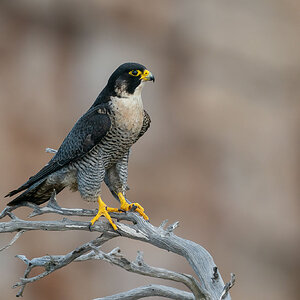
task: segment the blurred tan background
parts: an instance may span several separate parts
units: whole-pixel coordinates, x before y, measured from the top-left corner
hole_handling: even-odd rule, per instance
[[[130,160],[128,197],[144,206],[154,225],[158,225],[165,219],[181,222],[176,234],[201,244],[211,253],[225,281],[229,281],[230,271],[237,274],[237,283],[231,293],[233,299],[297,299],[299,283],[299,236],[300,214],[299,205],[300,149],[299,145],[300,81],[300,1],[259,0],[245,1],[229,0],[159,1],[39,0],[0,1],[0,3],[0,140],[1,162],[0,187],[2,196],[22,183],[47,163],[51,156],[43,151],[47,147],[58,148],[63,139],[75,122],[91,105],[114,69],[123,62],[136,61],[146,65],[156,77],[156,82],[145,87],[143,95],[144,105],[153,120],[151,128],[135,147]],[[90,299],[123,291],[145,284],[163,282],[127,273],[103,262],[71,265],[26,288],[23,299],[45,299]],[[60,233],[31,232],[22,236],[15,245],[0,254],[1,299],[14,299],[16,291],[10,288],[23,274],[26,266],[13,255],[23,254],[30,258],[50,254],[63,254],[98,235],[94,233],[82,232]],[[127,257],[134,259],[137,250],[144,250],[146,263],[190,274],[191,269],[185,261],[179,257],[137,242],[117,239],[102,247],[108,251],[118,245]],[[80,200],[80,195],[66,190],[58,196],[59,204],[68,207],[96,207]],[[118,206],[106,190],[103,196],[109,205]],[[26,208],[17,210],[17,216],[25,217],[30,211]],[[1,236],[1,246],[9,241],[12,235]],[[61,219],[56,216],[44,216],[39,219]],[[2,199],[1,210],[5,207],[6,199]]]

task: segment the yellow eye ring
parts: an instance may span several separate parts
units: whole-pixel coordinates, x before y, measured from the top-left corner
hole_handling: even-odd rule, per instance
[[[129,72],[129,74],[136,77],[142,74],[143,73],[139,70],[133,70]]]

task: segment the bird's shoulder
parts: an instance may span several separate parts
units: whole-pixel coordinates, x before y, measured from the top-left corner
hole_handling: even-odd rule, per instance
[[[111,127],[111,121],[109,113],[109,106],[104,104],[100,104],[102,105],[95,106],[90,109],[77,121],[72,129],[63,142],[58,150],[57,154],[52,158],[53,162],[58,162],[61,166],[72,160],[75,160],[81,157],[92,149],[96,145],[98,144],[107,133]]]
[[[70,163],[74,162],[82,157],[92,149],[96,145],[100,143],[102,139],[107,133],[111,126],[111,122],[109,114],[109,107],[106,105],[99,105],[94,107],[93,107],[84,114],[76,123],[62,143],[54,157],[35,175],[29,178],[28,182],[25,183],[29,185],[58,170]]]

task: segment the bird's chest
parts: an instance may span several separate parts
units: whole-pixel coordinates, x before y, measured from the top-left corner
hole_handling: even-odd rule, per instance
[[[114,126],[120,130],[125,136],[138,135],[142,127],[143,123],[143,106],[141,97],[135,96],[125,98],[115,98],[112,105],[114,113]]]

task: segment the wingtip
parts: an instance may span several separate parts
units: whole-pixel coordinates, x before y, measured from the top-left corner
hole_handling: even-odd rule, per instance
[[[10,192],[3,197],[7,198],[5,197],[11,197],[18,193],[20,191],[18,190],[14,190]]]
[[[12,201],[11,200],[8,204],[7,202],[7,206],[14,206],[16,203]]]

